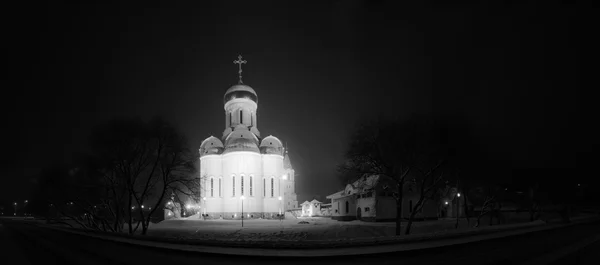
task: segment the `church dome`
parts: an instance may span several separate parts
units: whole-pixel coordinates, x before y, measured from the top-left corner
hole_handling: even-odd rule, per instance
[[[229,134],[225,141],[225,148],[224,153],[236,151],[247,151],[259,153],[258,140],[252,132],[243,130],[237,130]]]
[[[213,136],[211,136],[203,141],[201,144],[200,149],[200,155],[202,156],[212,154],[221,154],[223,151],[224,147],[221,141],[217,138]]]
[[[249,86],[242,84],[236,84],[228,89],[225,94],[224,97],[224,103],[237,98],[244,98],[249,99],[257,103],[258,103],[257,95],[255,91]]]
[[[261,153],[266,154],[277,154],[282,155],[283,151],[283,146],[281,142],[278,138],[275,137],[270,135],[262,139],[260,146]]]

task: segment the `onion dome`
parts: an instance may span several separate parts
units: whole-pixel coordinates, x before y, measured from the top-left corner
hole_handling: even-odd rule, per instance
[[[236,130],[231,133],[226,137],[225,144],[225,148],[224,153],[232,152],[237,151],[247,151],[259,153],[258,138],[254,134],[249,131],[243,130]]]
[[[213,136],[211,136],[203,141],[201,144],[200,149],[200,154],[201,156],[213,154],[220,154],[224,151],[224,147],[221,141],[217,138]]]
[[[229,88],[226,92],[224,96],[224,103],[226,103],[231,100],[239,98],[243,98],[251,100],[255,102],[256,103],[258,103],[258,100],[256,92],[249,86],[239,83]]]
[[[283,146],[280,140],[272,135],[271,135],[266,137],[261,141],[260,148],[261,153],[266,154],[275,154],[282,155],[283,150]]]

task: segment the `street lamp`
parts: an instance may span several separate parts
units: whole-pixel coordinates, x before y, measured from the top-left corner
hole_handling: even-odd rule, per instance
[[[203,216],[206,216],[206,197],[203,197],[204,207],[204,212]]]
[[[244,220],[243,216],[244,216],[243,208],[245,197],[242,195],[240,198],[242,202],[242,214],[241,216],[242,220],[241,218],[242,222],[242,228],[243,226],[243,218]]]
[[[280,216],[282,212],[281,207],[282,197],[280,196],[279,195],[278,199],[280,203],[279,212]]]

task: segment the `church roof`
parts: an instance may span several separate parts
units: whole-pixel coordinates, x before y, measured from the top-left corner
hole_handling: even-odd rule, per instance
[[[257,103],[258,103],[258,100],[256,92],[249,86],[242,84],[236,84],[229,88],[226,92],[224,96],[224,103],[225,103],[231,100],[239,98],[244,98],[249,99]]]
[[[275,154],[282,155],[283,150],[283,146],[280,140],[277,138],[271,135],[268,136],[264,138],[263,138],[260,144],[260,147],[261,153],[266,154]]]
[[[259,153],[258,138],[251,132],[247,130],[242,129],[236,130],[232,132],[226,137],[225,142],[225,151],[222,153],[226,153],[236,151],[247,151]]]
[[[251,93],[255,95],[257,95],[253,88],[250,87],[250,86],[243,84],[239,84],[239,83],[237,84],[232,86],[227,90],[225,94],[227,94],[231,92],[238,91],[246,91]]]
[[[291,169],[293,168],[289,157],[288,154],[287,149],[285,152],[284,159],[283,163],[284,169]]]
[[[205,155],[214,154],[218,154],[222,153],[224,147],[221,141],[217,138],[213,136],[210,136],[201,143],[200,148],[200,154],[201,156]]]

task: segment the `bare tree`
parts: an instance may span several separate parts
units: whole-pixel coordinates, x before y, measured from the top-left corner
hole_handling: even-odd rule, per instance
[[[402,146],[410,141],[404,139],[410,137],[407,133],[409,130],[402,130],[399,123],[389,123],[380,121],[375,123],[367,123],[360,126],[353,136],[349,149],[346,153],[346,161],[337,167],[340,173],[350,179],[358,177],[366,177],[374,175],[378,175],[390,178],[396,187],[392,187],[393,193],[396,203],[396,235],[400,235],[401,231],[402,209],[402,199],[407,177],[411,169],[407,160],[408,160],[400,150],[407,149]]]
[[[152,214],[161,209],[161,204],[168,190],[174,190],[192,193],[197,185],[193,185],[194,181],[194,169],[193,165],[195,158],[188,149],[185,137],[169,124],[162,119],[156,118],[149,122],[145,122],[139,119],[114,120],[96,130],[92,141],[95,154],[103,163],[102,173],[105,190],[105,204],[109,206],[110,211],[115,221],[113,225],[118,230],[122,223],[127,223],[129,234],[134,234],[141,224],[143,235],[147,232]]]
[[[432,120],[426,117],[414,116],[406,120],[386,121],[381,120],[374,123],[366,123],[359,127],[352,139],[349,150],[346,154],[346,161],[338,167],[344,176],[359,177],[378,175],[390,178],[395,185],[393,194],[396,202],[396,235],[401,235],[402,205],[405,189],[409,183],[407,178],[412,174],[419,179],[419,187],[422,193],[416,207],[422,207],[427,199],[431,199],[441,178],[441,168],[445,160],[443,147],[438,139],[440,133]],[[412,223],[413,213],[408,221]],[[405,232],[409,233],[410,229]]]

